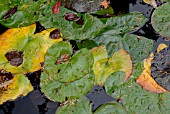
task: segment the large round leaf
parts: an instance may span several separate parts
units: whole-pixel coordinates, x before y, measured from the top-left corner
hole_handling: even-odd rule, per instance
[[[168,37],[170,36],[170,3],[165,3],[167,4],[164,4],[156,8],[153,13],[151,18],[151,22],[153,27],[160,35]]]
[[[67,42],[59,42],[51,46],[51,47],[46,54],[45,59],[45,65],[44,70],[41,76],[41,88],[42,92],[44,92],[46,96],[52,100],[58,101],[61,102],[65,101],[67,99],[71,99],[78,98],[88,93],[91,89],[93,85],[94,79],[94,77],[91,71],[93,63],[93,59],[92,55],[90,51],[86,49],[82,49],[74,54],[71,58],[72,52],[72,46]]]

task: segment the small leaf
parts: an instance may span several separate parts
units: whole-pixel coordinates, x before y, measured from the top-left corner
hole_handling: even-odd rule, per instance
[[[132,61],[130,56],[126,51],[122,50],[120,50],[113,54],[111,58],[108,59],[108,55],[106,49],[106,47],[104,46],[99,46],[101,47],[97,47],[92,49],[92,53],[94,58],[94,62],[93,69],[95,76],[95,81],[97,85],[104,85],[105,82],[109,75],[117,71],[124,71],[126,73],[126,77],[125,80],[127,80],[131,74],[132,72]]]
[[[17,75],[16,74],[12,80],[13,81],[9,83],[11,84],[7,84],[9,85],[5,87],[0,87],[0,104],[2,104],[2,103],[7,101],[8,100],[14,100],[20,96],[23,95],[21,96],[26,96],[29,92],[33,90],[33,88],[30,82],[24,75],[20,74]]]
[[[70,43],[66,42],[59,42],[50,47],[45,56],[44,71],[41,76],[41,84],[40,82],[42,92],[50,99],[55,101],[64,102],[66,99],[71,100],[83,96],[88,93],[91,89],[93,85],[94,79],[92,72],[93,59],[92,55],[90,51],[86,49],[82,49],[78,51],[72,56],[72,47]]]

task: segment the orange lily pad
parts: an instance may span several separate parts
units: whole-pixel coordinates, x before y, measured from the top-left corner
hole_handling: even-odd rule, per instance
[[[152,79],[151,72],[151,63],[154,57],[154,55],[152,52],[149,57],[150,58],[144,59],[144,69],[142,73],[138,79],[135,81],[140,85],[146,90],[153,93],[160,93],[169,92],[161,86],[157,84],[153,78]],[[167,47],[165,44],[160,44],[158,47],[157,52],[158,52],[163,49]]]

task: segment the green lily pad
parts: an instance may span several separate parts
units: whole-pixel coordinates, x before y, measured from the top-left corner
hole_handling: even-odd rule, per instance
[[[96,36],[95,40],[98,45],[104,45],[106,46],[108,51],[109,57],[114,53],[119,50],[122,49],[126,50],[130,55],[131,56],[134,63],[136,63],[140,61],[149,56],[149,55],[153,48],[154,41],[146,38],[145,37],[141,37],[131,34],[120,35],[114,34],[115,30],[114,29],[112,30],[106,31],[97,37]]]
[[[1,44],[0,57],[0,68],[12,73],[23,73],[25,74],[29,72],[33,72],[41,69],[41,65],[40,63],[44,62],[44,56],[47,50],[50,46],[56,42],[61,41],[62,41],[62,38],[52,39],[50,38],[50,34],[55,28],[45,30],[39,33],[35,34],[34,33],[36,26],[35,24],[31,25],[26,27],[9,29],[7,31],[0,35],[0,41],[1,39],[0,46]]]
[[[76,100],[68,101],[68,103],[63,106],[61,106],[57,109],[56,114],[92,114],[92,111],[89,100],[85,97],[83,97],[81,98]]]
[[[92,55],[90,51],[86,49],[82,49],[77,52],[71,58],[72,52],[72,47],[70,43],[66,42],[59,42],[50,47],[50,48],[46,54],[45,59],[45,63],[44,70],[41,76],[41,87],[42,93],[43,91],[45,95],[52,100],[62,102],[66,99],[73,100],[71,99],[79,98],[84,95],[88,93],[91,89],[93,85],[94,79],[92,72],[93,59]],[[67,58],[64,58],[64,55],[67,55]]]
[[[94,58],[94,62],[93,69],[95,77],[95,81],[96,85],[104,85],[104,84],[106,80],[109,76],[111,74],[118,71],[124,71],[126,73],[126,77],[125,79],[126,81],[131,74],[132,72],[132,61],[130,56],[126,51],[122,50],[120,50],[115,53],[108,59],[108,55],[106,49],[106,47],[104,46],[99,46],[101,47],[97,47],[92,49],[92,53]]]
[[[11,28],[22,27],[27,26],[36,22],[39,18],[41,12],[40,11],[41,6],[43,5],[43,1],[40,1],[40,0],[36,2],[34,1],[26,0],[22,1],[18,0],[12,0],[12,1],[3,3],[4,5],[3,7],[0,7],[0,12],[2,9],[2,12],[0,14],[0,23],[5,26]],[[17,7],[17,11],[13,14],[12,14],[7,18],[3,18],[10,9],[15,8],[13,7]],[[9,6],[8,7],[8,10],[7,7],[4,8],[4,6]]]
[[[151,93],[141,88],[135,81],[137,77],[141,75],[142,72],[144,67],[142,62],[138,62],[140,63],[135,64],[133,73],[130,79],[128,82],[124,82],[122,78],[122,77],[126,75],[122,72],[118,72],[111,75],[110,76],[107,80],[105,84],[106,91],[113,97],[117,97],[117,98],[121,99],[123,107],[125,107],[125,108],[129,114],[168,114],[169,112],[169,100],[170,93],[166,93],[158,94]]]
[[[94,113],[95,114],[127,114],[126,110],[123,108],[121,104],[114,102],[111,102],[107,103],[99,107]]]
[[[56,15],[57,14],[53,14],[51,10],[55,3],[51,3],[44,5],[41,9],[43,14],[39,20],[42,25],[46,28],[56,27],[59,28],[63,35],[63,38],[68,39],[75,40],[79,39],[81,40],[95,37],[104,26],[102,22],[98,19],[88,14],[78,14],[68,9],[61,6],[60,8],[60,12]],[[71,12],[76,15],[79,16],[82,21],[82,23],[80,20],[80,24],[78,24],[78,22],[74,20],[73,21],[69,21],[64,18],[64,14]]]
[[[163,36],[168,37],[170,36],[170,15],[169,17],[170,11],[170,3],[166,3],[156,8],[153,13],[151,19],[151,23],[153,27],[159,34]]]

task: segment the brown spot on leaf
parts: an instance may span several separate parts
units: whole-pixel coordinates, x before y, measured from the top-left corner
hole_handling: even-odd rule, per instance
[[[61,37],[61,34],[59,29],[57,29],[53,30],[50,34],[50,38],[53,39],[57,39]]]
[[[12,13],[13,15],[17,10],[17,6],[16,6],[13,8],[9,9],[3,17],[5,19],[10,17]]]
[[[80,17],[79,17],[75,14],[71,12],[64,14],[64,19],[68,20],[69,21],[76,21],[80,19]]]
[[[11,72],[8,72],[4,70],[0,70],[0,84],[10,80],[13,79],[14,76],[13,76]]]
[[[61,54],[59,58],[57,59],[56,64],[60,64],[69,60],[70,56],[69,54]]]
[[[12,66],[18,66],[22,64],[23,62],[23,52],[13,51],[9,52],[8,51],[5,55],[6,59],[9,61]]]

